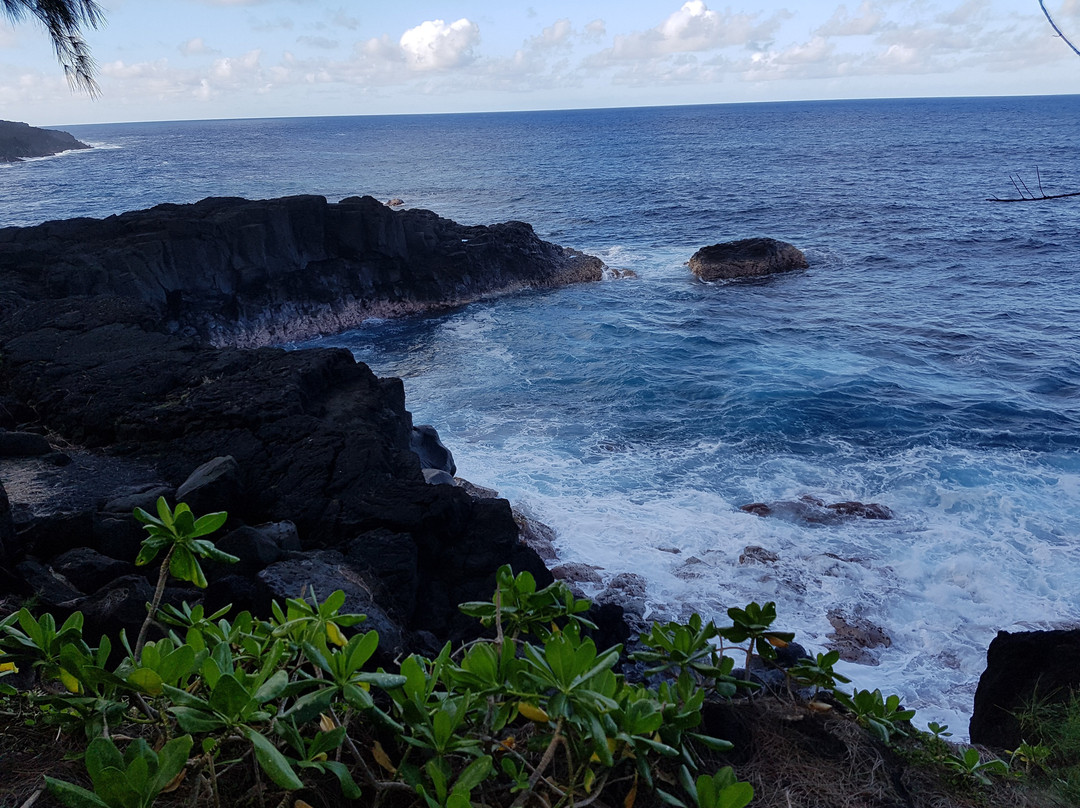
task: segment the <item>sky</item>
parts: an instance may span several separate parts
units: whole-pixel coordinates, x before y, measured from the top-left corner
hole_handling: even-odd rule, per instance
[[[70,89],[43,29],[33,21],[0,20],[0,118],[40,125],[219,118],[462,112],[853,98],[1054,94],[1080,92],[1080,59],[1050,28],[1036,0],[701,0],[555,0],[530,4],[492,0],[99,0],[106,13],[105,26],[85,32],[99,69],[100,98]],[[1080,44],[1080,0],[1047,0],[1047,8],[1071,41]]]

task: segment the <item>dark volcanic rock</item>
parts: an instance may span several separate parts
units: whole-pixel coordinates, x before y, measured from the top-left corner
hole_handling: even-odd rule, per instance
[[[371,197],[351,197],[333,204],[318,196],[300,196],[261,201],[215,197],[190,205],[168,204],[98,220],[80,219],[50,222],[34,227],[0,229],[0,264],[12,274],[5,282],[30,298],[111,295],[147,302],[155,319],[193,330],[212,344],[265,345],[345,330],[372,316],[389,316],[455,306],[498,293],[601,279],[604,266],[599,259],[540,240],[529,224],[514,221],[488,226],[463,226],[422,209],[395,211]]]
[[[828,611],[828,618],[834,629],[828,634],[829,642],[825,644],[828,649],[838,651],[844,661],[875,666],[879,664],[875,656],[869,653],[870,649],[891,646],[892,640],[885,630],[860,615],[846,615],[839,610],[833,609]]]
[[[969,726],[971,742],[1002,749],[1016,749],[1022,740],[1037,744],[1043,739],[1030,737],[1022,738],[1019,723],[1014,714],[1036,697],[1051,703],[1061,703],[1080,691],[1080,629],[1012,633],[1000,631],[990,645],[987,654],[987,667],[980,678],[974,700],[974,707]]]
[[[452,477],[456,472],[456,466],[451,452],[442,442],[435,428],[430,425],[413,426],[410,446],[420,459],[422,468],[442,471],[447,473]]]
[[[804,254],[799,249],[788,243],[769,238],[753,238],[722,243],[701,248],[689,259],[689,267],[696,276],[707,281],[758,276],[808,267]]]
[[[81,591],[88,594],[93,593],[114,580],[127,575],[134,575],[137,571],[132,562],[112,558],[88,547],[76,547],[64,553],[53,560],[53,569],[63,576]]]
[[[53,450],[45,436],[32,433],[16,432],[0,432],[0,457],[17,457],[40,456],[48,454]]]
[[[778,501],[767,503],[757,502],[740,506],[740,510],[763,517],[774,517],[796,522],[825,525],[838,523],[848,519],[889,520],[894,519],[894,514],[888,507],[875,503],[865,503],[854,501],[847,501],[829,504],[816,497],[810,496],[802,496],[796,501]]]
[[[27,158],[47,156],[70,150],[87,149],[91,147],[79,141],[68,133],[56,130],[42,129],[20,122],[0,121],[0,163],[17,161]]]
[[[509,503],[453,485],[427,485],[400,379],[380,379],[344,349],[287,350],[247,345],[351,325],[366,317],[453,305],[496,292],[600,278],[600,261],[541,241],[525,223],[466,228],[422,210],[395,212],[367,197],[331,205],[318,196],[265,201],[219,199],[188,206],[169,205],[99,221],[75,220],[0,231],[0,417],[9,429],[26,421],[64,446],[74,462],[58,469],[44,458],[0,458],[14,530],[2,534],[8,570],[27,563],[33,582],[0,579],[0,586],[62,605],[72,601],[53,565],[56,555],[80,546],[123,561],[133,559],[144,534],[130,512],[135,506],[151,510],[157,496],[188,501],[196,514],[227,509],[229,531],[212,538],[241,557],[238,565],[205,564],[211,585],[205,594],[181,588],[176,597],[265,608],[267,594],[295,596],[320,559],[320,595],[337,588],[330,565],[371,592],[370,610],[395,638],[430,644],[477,633],[477,624],[457,611],[458,602],[490,599],[496,570],[503,564],[532,572],[541,588],[553,579],[536,552],[521,540]],[[135,611],[152,565],[115,593],[93,594],[101,620]],[[433,467],[453,470],[453,459],[434,439],[421,451]],[[245,527],[288,522],[295,528]]]

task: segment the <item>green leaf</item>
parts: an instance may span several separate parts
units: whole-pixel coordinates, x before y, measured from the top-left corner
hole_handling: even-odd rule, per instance
[[[228,516],[227,512],[214,512],[200,517],[195,521],[190,538],[196,538],[207,535],[214,532],[224,525],[227,520]]]
[[[155,671],[149,668],[138,668],[130,673],[126,680],[142,692],[152,696],[158,696],[164,691],[162,690],[163,682],[162,677]]]
[[[252,696],[238,681],[233,674],[223,674],[212,691],[208,702],[212,708],[223,715],[232,718],[239,718],[247,705],[252,701]]]
[[[359,686],[354,684],[347,684],[342,689],[342,694],[347,704],[355,709],[363,711],[374,707],[374,702],[371,696],[366,690]]]
[[[493,760],[490,755],[486,755],[471,762],[460,774],[453,788],[454,792],[463,791],[466,795],[474,788],[487,779],[493,768]]]
[[[112,740],[103,737],[99,737],[92,740],[85,751],[85,764],[92,781],[96,782],[101,771],[110,767],[120,769],[126,768],[124,758]]]
[[[188,545],[194,554],[221,563],[235,563],[239,561],[239,557],[228,553],[219,549],[210,540],[194,539]]]
[[[339,653],[346,653],[347,665],[350,672],[356,671],[370,659],[377,649],[379,638],[377,632],[369,631],[350,639],[346,646]],[[397,685],[388,685],[392,687]]]
[[[226,727],[226,723],[214,714],[196,708],[183,706],[175,706],[168,709],[175,716],[179,725],[185,732],[196,733],[208,733],[215,732]]]
[[[285,714],[288,717],[293,718],[299,723],[304,723],[313,720],[321,713],[326,711],[332,702],[334,694],[334,688],[324,688],[304,695],[296,700]]]
[[[185,735],[173,739],[165,744],[158,753],[158,770],[151,783],[153,793],[158,794],[182,771],[187,762],[188,757],[194,741],[190,735]]]
[[[406,677],[398,674],[393,674],[381,672],[373,672],[371,673],[361,673],[355,676],[353,680],[356,682],[363,682],[378,686],[383,689],[389,689],[403,685],[406,681]]]
[[[345,734],[345,728],[341,725],[327,732],[319,732],[312,741],[308,754],[312,758],[322,753],[327,753],[339,747],[343,742]]]
[[[190,707],[207,711],[211,709],[208,701],[202,698],[177,687],[166,684],[163,684],[162,690],[176,706]]]
[[[753,800],[754,792],[752,785],[746,782],[738,782],[725,787],[718,796],[719,798],[716,804],[716,808],[744,808]]]
[[[734,748],[734,744],[732,742],[722,739],[697,733],[691,732],[687,735],[708,748],[717,751],[728,751]]]
[[[322,649],[310,642],[305,641],[301,645],[302,650],[309,661],[325,672],[333,675],[334,671]]]
[[[346,598],[343,590],[336,590],[319,606],[319,614],[321,617],[328,618],[333,616],[341,609],[345,602]]]
[[[136,566],[142,566],[151,562],[157,555],[163,544],[153,544],[148,540],[144,540],[137,555],[135,562]]]
[[[342,793],[347,799],[354,800],[360,799],[361,795],[361,791],[355,782],[347,766],[341,762],[329,760],[321,762],[321,767],[329,770],[336,776],[342,789]]]
[[[112,808],[94,793],[77,785],[45,776],[46,785],[50,793],[68,808]]]
[[[139,792],[129,785],[126,773],[120,769],[108,767],[99,772],[93,783],[95,793],[109,805],[119,808],[134,808],[139,804]],[[144,768],[145,762],[140,761]]]
[[[289,683],[288,673],[284,670],[279,669],[273,674],[267,680],[255,693],[255,699],[258,703],[263,704],[278,697]]]
[[[287,760],[269,739],[254,729],[245,728],[244,733],[253,746],[256,758],[260,766],[275,784],[286,790],[297,790],[303,788],[303,784]]]

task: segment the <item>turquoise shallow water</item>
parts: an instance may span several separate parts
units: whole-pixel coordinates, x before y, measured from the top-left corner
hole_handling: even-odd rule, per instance
[[[1008,174],[1019,171],[1032,186],[1038,164],[1047,194],[1080,190],[1080,97],[1050,98],[836,102],[480,115],[164,123],[72,128],[73,133],[104,148],[0,169],[0,224],[23,224],[217,195],[274,196],[289,193],[395,196],[465,222],[526,219],[546,238],[593,252],[638,277],[488,301],[430,318],[375,323],[320,343],[346,345],[381,374],[402,375],[416,421],[433,423],[454,451],[462,475],[498,490],[559,530],[561,557],[647,578],[651,615],[664,618],[701,610],[714,617],[749,600],[776,599],[781,616],[810,647],[825,643],[830,609],[883,626],[892,644],[870,652],[877,666],[847,666],[857,684],[900,692],[923,720],[944,721],[963,731],[986,646],[996,631],[1080,621],[1080,214],[1080,199],[1008,205],[986,203],[984,197],[1014,195]],[[708,285],[694,280],[683,263],[703,244],[753,235],[783,237],[807,251],[809,270],[760,280]],[[743,503],[803,496],[885,503],[897,519],[814,527],[739,512]],[[763,546],[781,557],[770,565],[739,565],[747,545]]]

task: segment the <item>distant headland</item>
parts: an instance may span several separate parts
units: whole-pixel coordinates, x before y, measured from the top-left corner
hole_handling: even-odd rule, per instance
[[[25,123],[0,120],[0,163],[18,162],[23,159],[48,156],[71,150],[88,149],[92,147],[79,141],[67,132],[33,127]]]

